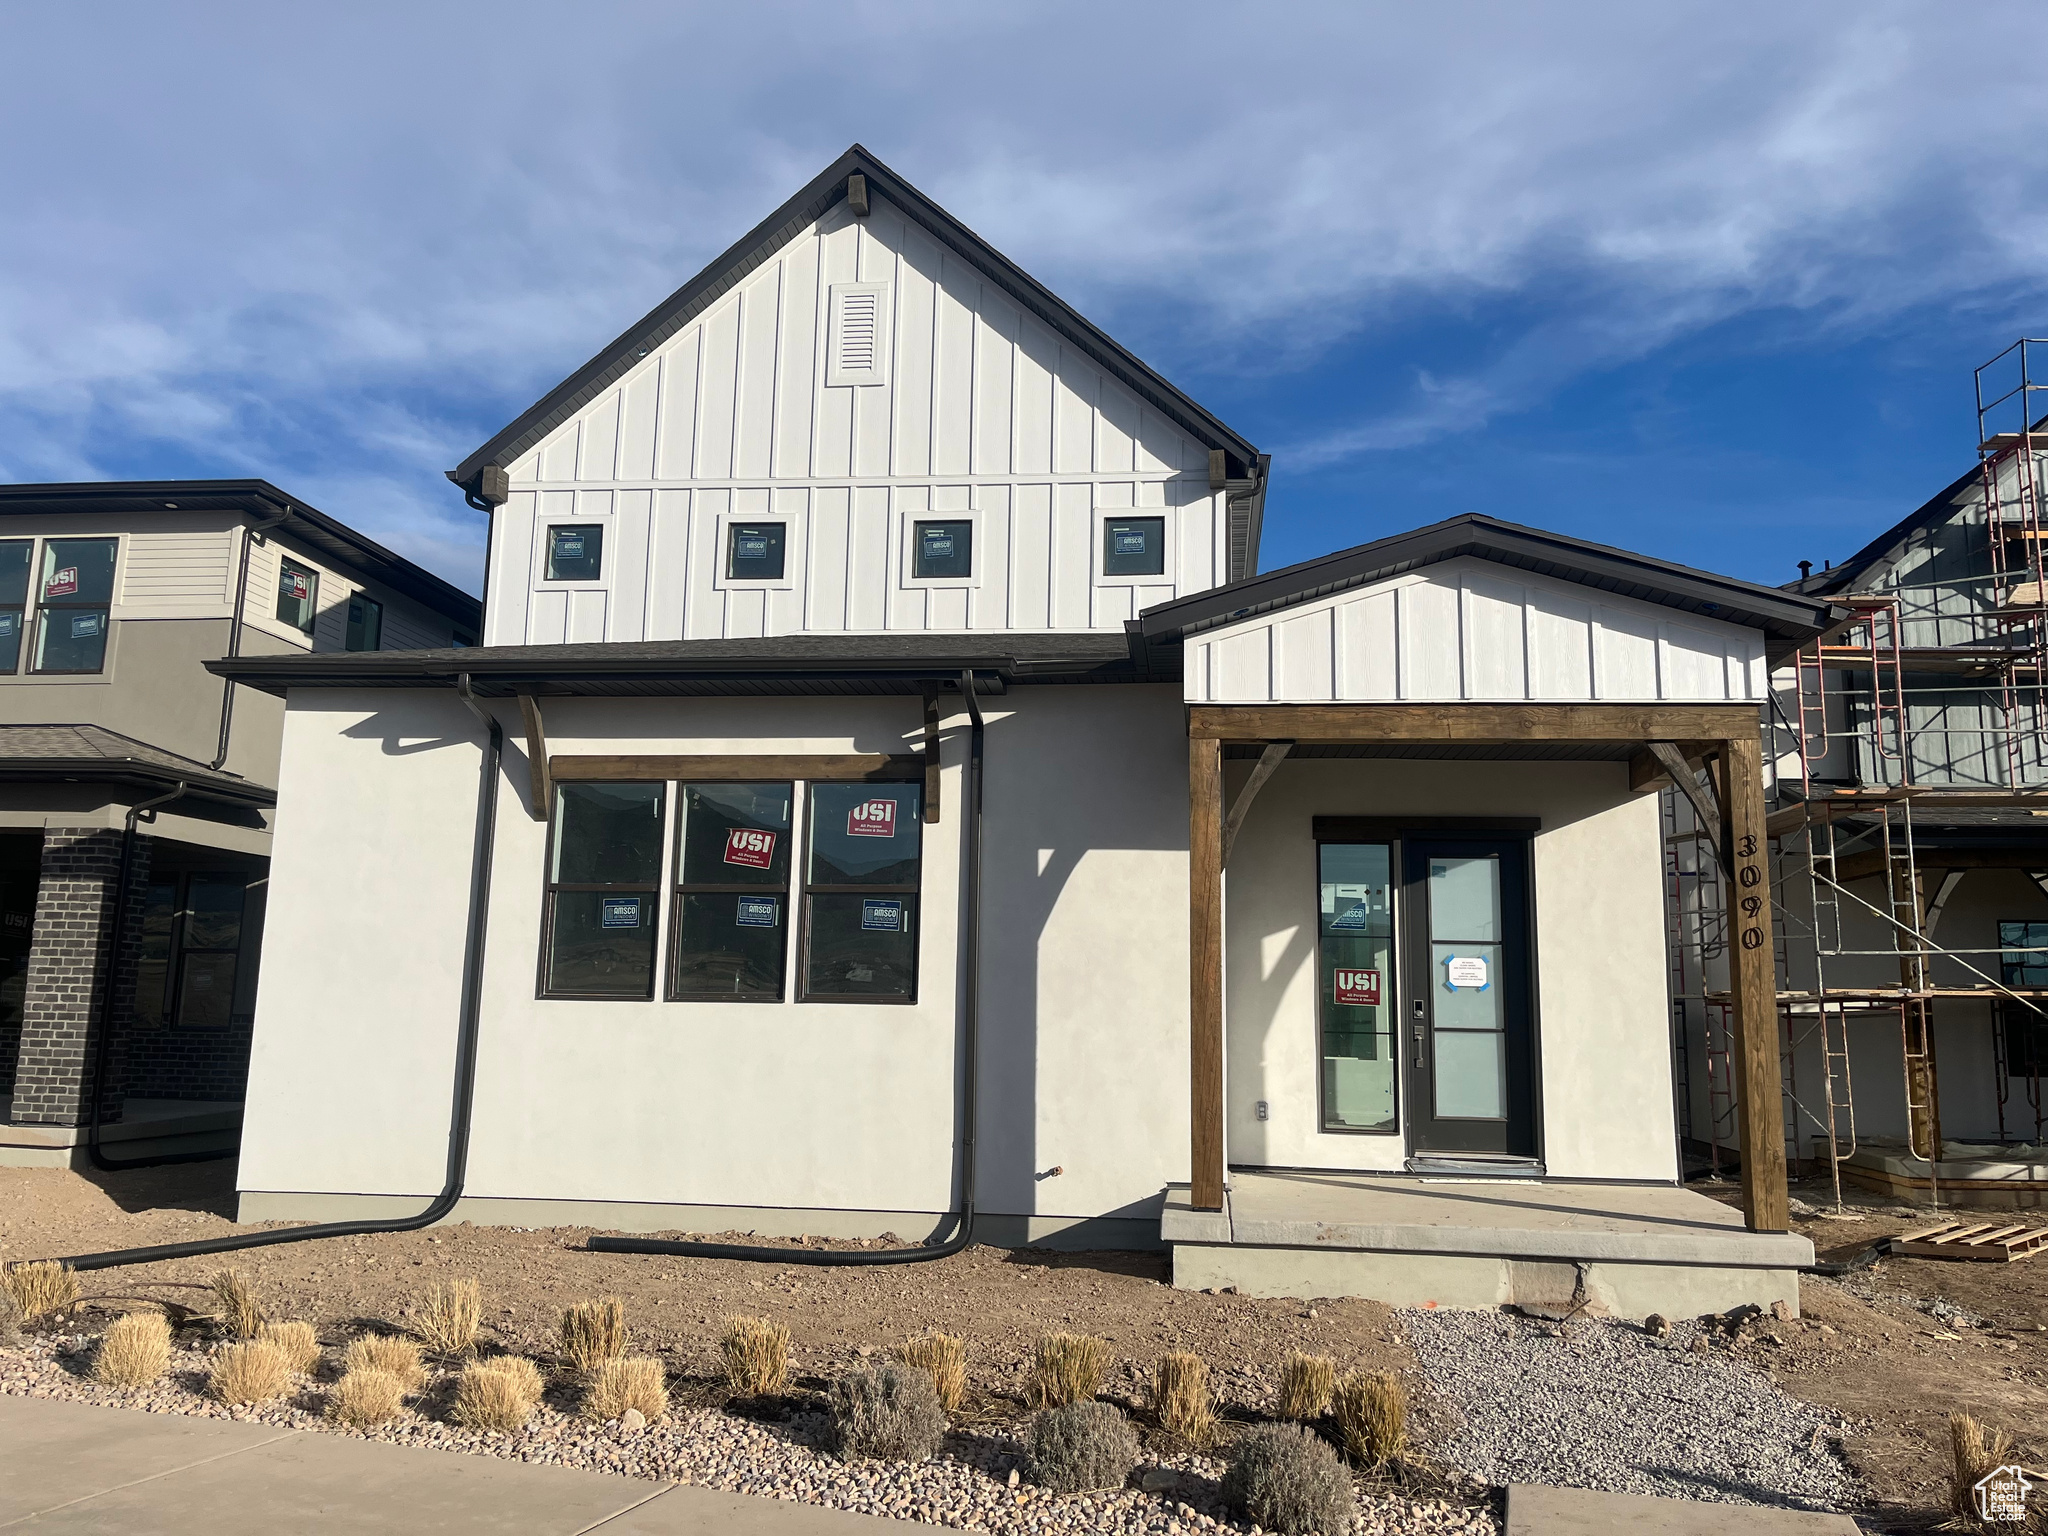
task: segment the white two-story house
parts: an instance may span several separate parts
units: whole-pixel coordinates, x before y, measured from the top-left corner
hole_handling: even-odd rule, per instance
[[[1826,604],[1474,516],[1258,574],[1269,459],[858,146],[449,475],[491,519],[484,643],[474,650],[241,659],[218,670],[286,699],[281,807],[240,1187],[245,1218],[397,1215],[438,1206],[474,1220],[661,1231],[924,1237],[1173,1249],[1185,1283],[1482,1300],[1571,1281],[1584,1254],[1515,1216],[1472,1251],[1430,1252],[1427,1214],[1270,1216],[1310,1169],[1341,1201],[1420,1198],[1430,1177],[1486,1177],[1540,1204],[1564,1180],[1613,1190],[1600,1283],[1616,1308],[1656,1304],[1677,1264],[1709,1298],[1787,1295],[1801,1254],[1762,1159],[1749,1224],[1720,1207],[1652,1218],[1636,1205],[1680,1198],[1676,1141],[1659,893],[1658,748],[1751,760],[1768,663],[1825,622]],[[1730,827],[1754,809],[1734,772]]]

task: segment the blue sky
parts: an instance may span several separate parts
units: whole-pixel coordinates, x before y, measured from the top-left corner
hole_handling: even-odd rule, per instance
[[[441,474],[858,139],[1276,457],[1264,560],[1269,567],[1472,509],[1770,582],[1854,550],[1973,461],[1970,369],[2020,334],[2048,335],[2048,92],[2025,61],[2048,51],[2048,11],[2035,4],[1383,4],[641,5],[0,5],[0,53],[10,60],[0,165],[0,480],[263,475],[471,587],[483,531]]]

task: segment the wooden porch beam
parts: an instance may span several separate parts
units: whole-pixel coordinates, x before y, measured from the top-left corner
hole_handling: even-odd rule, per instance
[[[1223,866],[1222,749],[1217,738],[1189,739],[1190,836],[1190,1205],[1197,1210],[1222,1210],[1225,1172],[1223,1081]]]
[[[1356,703],[1297,705],[1196,705],[1189,708],[1189,737],[1242,742],[1293,741],[1297,743],[1435,742],[1465,745],[1571,741],[1627,744],[1654,741],[1721,741],[1758,728],[1756,704],[1544,704],[1451,702],[1424,704]]]
[[[546,822],[551,812],[552,789],[543,720],[538,702],[531,694],[521,693],[518,698],[525,734],[531,784],[531,814],[536,821]]]
[[[1644,793],[1660,790],[1672,783],[1668,767],[1647,746],[1629,760],[1631,792]],[[1671,743],[1685,762],[1696,770],[1715,749],[1716,743],[1709,741],[1684,741]]]
[[[898,754],[778,755],[649,755],[645,756],[559,755],[548,761],[552,779],[565,781],[642,782],[672,780],[719,782],[827,781],[916,782],[924,778],[929,764],[921,753]]]
[[[1715,782],[1721,803],[1723,865],[1729,876],[1730,900],[1728,953],[1744,1210],[1748,1228],[1757,1232],[1789,1231],[1789,1192],[1787,1187],[1771,897],[1766,841],[1761,739],[1753,719],[1747,732],[1720,742]]]
[[[1232,804],[1222,829],[1221,862],[1227,865],[1237,835],[1258,792],[1276,771],[1292,749],[1293,742],[1276,742],[1267,744],[1258,762]]]
[[[1723,848],[1724,844],[1720,815],[1709,792],[1700,786],[1693,767],[1676,744],[1665,742],[1650,742],[1646,750],[1663,769],[1671,785],[1688,800],[1717,853]]]

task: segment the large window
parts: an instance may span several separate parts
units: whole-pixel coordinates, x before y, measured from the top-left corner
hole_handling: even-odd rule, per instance
[[[1321,1022],[1321,1125],[1325,1131],[1391,1131],[1397,1127],[1394,1016],[1394,916],[1391,844],[1349,843],[1319,846],[1319,1011]]]
[[[0,543],[0,672],[12,673],[18,670],[26,622],[27,599],[34,545],[33,540],[9,540]]]
[[[137,1022],[145,1026],[175,1025],[185,1028],[223,1028],[232,1023],[247,895],[247,877],[233,873],[194,873],[152,883],[147,892],[138,960],[135,1011]]]
[[[652,998],[655,961],[665,785],[657,783],[572,783],[557,785],[549,874],[541,991],[555,997]]]
[[[914,784],[822,783],[810,785],[805,883],[805,927],[801,996],[806,1000],[823,999],[910,1001],[915,1000],[917,900],[921,868],[921,787]]]
[[[314,630],[317,607],[317,573],[287,558],[280,558],[276,613],[277,619],[310,635]]]
[[[349,598],[345,643],[345,649],[349,651],[375,651],[381,648],[382,604],[361,593],[353,593]]]
[[[677,882],[672,923],[669,996],[676,999],[779,1001],[783,998],[787,949],[792,784],[785,782],[750,784],[684,784],[679,786]]]
[[[117,541],[111,538],[91,539],[52,539],[44,542],[37,601],[38,609],[34,670],[39,673],[95,673],[103,671],[110,619]]]

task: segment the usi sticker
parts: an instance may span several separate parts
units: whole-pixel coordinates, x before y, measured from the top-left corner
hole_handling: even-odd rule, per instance
[[[74,566],[57,569],[51,575],[45,590],[46,596],[55,597],[75,594],[78,589],[78,568]]]
[[[734,828],[729,830],[724,858],[726,864],[762,869],[771,868],[777,833],[760,829]]]
[[[310,583],[306,572],[290,571],[284,574],[284,586],[286,595],[293,600],[303,601],[310,596]]]
[[[1336,1004],[1350,1006],[1379,1006],[1381,1001],[1381,972],[1376,969],[1339,969],[1333,971],[1333,1000]]]
[[[606,929],[619,928],[636,928],[640,926],[641,899],[637,896],[604,899],[602,903],[601,926]]]
[[[740,897],[737,903],[735,922],[739,926],[770,928],[777,926],[779,901],[774,898]]]
[[[899,900],[880,900],[870,899],[863,902],[862,919],[861,925],[864,930],[901,932],[903,928],[903,903]]]
[[[897,804],[893,799],[877,798],[862,803],[852,808],[849,813],[847,831],[849,836],[893,837],[895,833]]]

